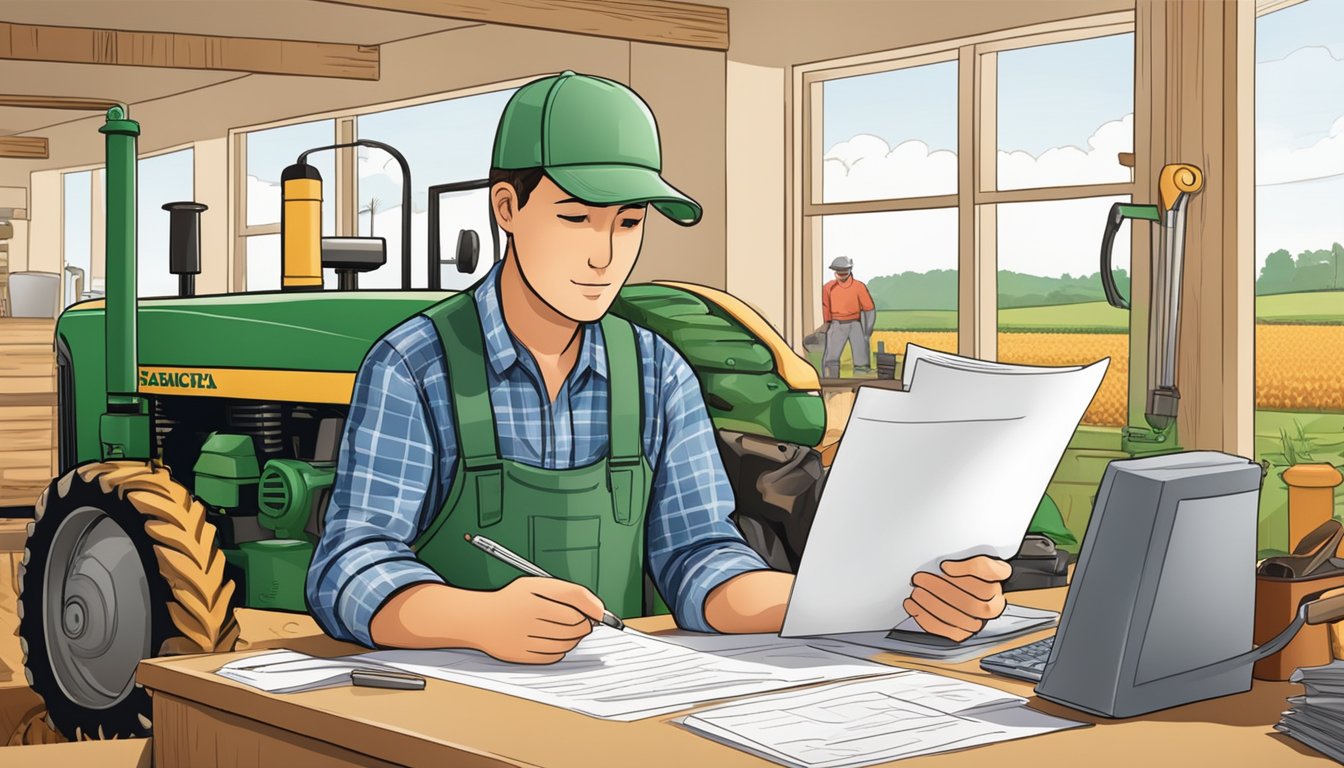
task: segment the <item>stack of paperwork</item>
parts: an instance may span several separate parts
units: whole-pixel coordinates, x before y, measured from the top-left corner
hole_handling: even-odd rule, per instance
[[[506,663],[471,650],[383,650],[330,659],[316,658],[291,651],[278,651],[229,662],[217,672],[223,677],[273,693],[288,693],[349,684],[351,669],[388,668],[508,694],[606,719],[629,721],[683,709],[702,702],[814,683],[901,672],[900,668],[842,655],[801,643],[780,641],[776,638],[735,643],[708,653],[627,629],[623,632],[599,626],[558,663],[537,666]]]
[[[1305,686],[1305,695],[1288,698],[1290,709],[1284,713],[1275,729],[1324,754],[1337,762],[1344,763],[1344,661],[1336,661],[1324,666],[1298,669],[1291,676],[1291,681]]]

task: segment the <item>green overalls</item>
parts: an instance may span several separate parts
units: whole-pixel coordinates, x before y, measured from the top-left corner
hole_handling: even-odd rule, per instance
[[[444,348],[458,444],[458,458],[448,497],[437,516],[412,546],[419,558],[454,587],[481,590],[497,590],[523,574],[466,542],[464,534],[482,535],[528,559],[555,577],[587,586],[616,616],[631,617],[644,614],[645,520],[653,475],[642,451],[641,376],[633,328],[627,321],[608,314],[601,322],[608,360],[610,449],[608,457],[575,469],[543,469],[500,457],[487,381],[483,334],[472,293],[466,291],[429,308],[425,313],[434,323]]]

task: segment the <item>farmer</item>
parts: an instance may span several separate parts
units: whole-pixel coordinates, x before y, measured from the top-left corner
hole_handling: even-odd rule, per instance
[[[874,328],[876,313],[873,301],[866,285],[852,276],[853,262],[849,257],[840,256],[830,264],[836,278],[826,283],[822,289],[822,306],[825,329],[823,356],[823,375],[828,378],[839,378],[840,360],[846,342],[850,343],[854,372],[860,374],[870,372],[870,338]]]
[[[622,618],[643,614],[646,572],[684,629],[724,632],[778,632],[794,576],[770,570],[729,521],[734,502],[697,380],[687,362],[663,339],[606,313],[637,261],[649,208],[687,227],[700,219],[701,206],[662,180],[657,128],[647,105],[629,88],[608,80],[566,72],[521,87],[504,108],[494,145],[489,195],[492,213],[508,236],[505,255],[473,289],[450,298],[397,326],[371,348],[357,375],[329,509],[307,580],[309,606],[322,628],[337,638],[386,647],[478,649],[500,660],[553,663],[575,646],[607,608]],[[1003,561],[981,557],[943,564],[943,574],[921,573],[905,608],[928,630],[960,640],[1004,609],[1000,582],[1011,570]],[[467,534],[486,536],[554,574],[554,579],[524,576],[464,541]]]

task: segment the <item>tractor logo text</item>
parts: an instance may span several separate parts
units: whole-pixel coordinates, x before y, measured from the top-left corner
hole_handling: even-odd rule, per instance
[[[158,371],[142,369],[139,372],[139,387],[154,387],[192,389],[211,390],[218,389],[211,372]]]

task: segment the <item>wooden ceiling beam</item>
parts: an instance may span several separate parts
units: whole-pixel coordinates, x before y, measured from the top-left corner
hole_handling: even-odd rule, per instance
[[[12,95],[0,94],[0,107],[75,110],[104,111],[118,104],[117,101],[105,99],[74,97],[61,97],[30,95]]]
[[[0,158],[19,159],[49,159],[48,139],[39,137],[0,136]]]
[[[32,25],[0,22],[0,59],[83,64],[118,65],[184,69],[236,71],[252,73],[371,80],[378,80],[380,59],[378,46],[189,34]]]
[[[319,0],[330,3],[372,9],[397,11],[435,17],[531,28],[676,46],[725,51],[729,44],[728,12],[727,8],[682,2],[665,2],[650,0],[493,0],[487,3],[476,0]]]

